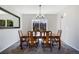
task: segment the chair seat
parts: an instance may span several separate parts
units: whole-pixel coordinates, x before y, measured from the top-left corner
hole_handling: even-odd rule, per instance
[[[52,41],[56,42],[59,42],[59,39],[55,39]]]

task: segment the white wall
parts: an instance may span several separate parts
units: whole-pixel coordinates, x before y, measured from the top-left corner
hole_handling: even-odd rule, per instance
[[[27,31],[32,30],[32,21],[36,16],[36,14],[23,14],[22,17],[22,28],[24,33],[26,34]],[[56,29],[57,27],[57,22],[56,24],[57,20],[57,15],[55,14],[46,14],[45,16],[48,20],[48,30],[50,30],[54,32],[58,30]]]
[[[48,30],[52,31],[53,32],[57,32],[58,28],[57,30],[57,15],[55,14],[46,14],[45,16],[47,17],[48,21]]]
[[[23,14],[22,17],[22,29],[24,34],[28,34],[25,32],[32,30],[32,25],[31,27],[32,23],[32,19],[37,15],[31,14]]]
[[[18,31],[18,29],[0,29],[0,52],[4,50],[19,40]],[[21,16],[21,15],[11,8],[9,8],[6,6],[0,6],[2,7],[17,15]]]
[[[79,25],[78,27],[79,23],[79,6],[68,6],[68,7],[61,11],[60,12],[58,15],[60,16],[63,15],[63,19],[57,18],[61,20],[62,20],[62,28],[61,26],[62,30],[62,41],[66,42],[65,43],[79,51]],[[64,14],[65,14],[65,15],[64,16]]]

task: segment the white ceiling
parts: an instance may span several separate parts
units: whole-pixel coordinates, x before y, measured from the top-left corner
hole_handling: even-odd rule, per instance
[[[39,12],[39,6],[37,5],[2,5],[8,7],[8,8],[12,8],[16,11],[22,14],[38,14]],[[44,14],[55,14],[59,12],[66,7],[68,6],[64,5],[42,5],[41,10],[42,10],[41,13]]]

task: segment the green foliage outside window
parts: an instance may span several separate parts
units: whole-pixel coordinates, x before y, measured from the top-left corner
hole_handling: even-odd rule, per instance
[[[7,20],[7,26],[9,27],[13,27],[13,21],[11,20]]]
[[[6,26],[5,25],[5,20],[0,20],[0,27]]]

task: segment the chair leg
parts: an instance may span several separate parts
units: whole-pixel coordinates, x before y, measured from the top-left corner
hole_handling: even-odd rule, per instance
[[[20,38],[20,48],[23,49],[22,44],[22,38]]]
[[[61,47],[61,41],[59,37],[59,51]]]
[[[52,51],[52,43],[50,46],[50,51]]]
[[[44,48],[44,43],[42,43],[42,48]]]
[[[26,41],[27,47],[29,46],[28,43],[28,41]]]
[[[30,48],[30,44],[28,44],[29,49]]]
[[[37,49],[38,46],[38,41],[35,46],[36,46]]]
[[[21,42],[20,44],[20,48],[23,49],[22,44]]]
[[[51,45],[54,46],[54,43],[53,45],[54,41]]]

